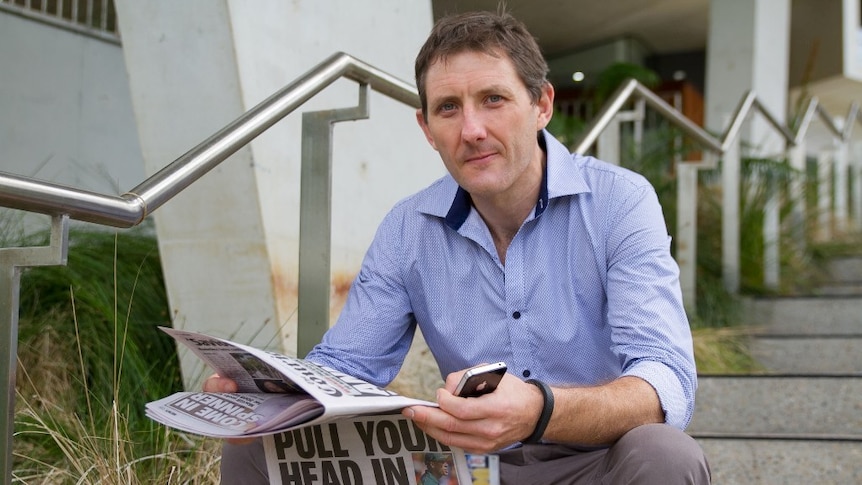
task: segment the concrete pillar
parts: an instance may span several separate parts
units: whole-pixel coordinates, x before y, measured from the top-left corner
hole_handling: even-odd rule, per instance
[[[724,123],[748,90],[757,94],[757,100],[782,123],[786,120],[787,105],[790,7],[790,0],[711,0],[705,88],[706,110],[706,127],[720,134],[726,128]],[[754,115],[742,135],[745,140],[758,148],[761,154],[772,156],[780,154],[784,150],[783,141],[760,115]]]
[[[707,129],[722,134],[740,101],[750,91],[756,95],[757,101],[781,124],[785,124],[787,107],[790,10],[790,0],[711,0],[705,89]],[[751,146],[756,156],[767,157],[782,157],[785,151],[785,139],[758,113],[751,113],[739,134],[744,146]],[[772,193],[765,209],[764,227],[765,251],[765,284],[769,287],[778,287],[778,211],[777,198]],[[740,223],[736,206],[739,200],[726,198],[723,214],[724,243],[738,245],[738,228]],[[733,273],[739,262],[724,259],[725,273]],[[731,278],[724,283],[731,291],[738,283]],[[736,188],[725,187],[726,192],[733,192]],[[725,255],[734,253],[725,248]],[[725,180],[734,179],[725,174]]]
[[[265,0],[116,1],[134,107],[147,175],[154,173],[243,113],[339,50],[412,83],[413,59],[432,24],[431,2],[330,0],[326,2]],[[358,84],[341,79],[163,206],[154,215],[175,327],[202,331],[290,354],[295,354],[297,289],[301,134],[301,111],[348,107],[357,105]],[[337,125],[334,132],[333,154],[332,313],[336,315],[379,221],[392,204],[445,172],[417,126],[411,108],[373,92],[370,96],[371,120]],[[182,362],[187,386],[195,386],[205,372],[194,357],[185,357]]]

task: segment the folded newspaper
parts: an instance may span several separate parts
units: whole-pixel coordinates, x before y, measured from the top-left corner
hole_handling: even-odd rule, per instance
[[[190,433],[219,438],[266,436],[299,428],[362,415],[382,414],[413,405],[436,406],[436,403],[406,397],[327,367],[199,333],[161,327],[161,329],[186,346],[220,375],[234,380],[239,388],[237,393],[180,392],[145,405],[148,417],[167,426]]]
[[[270,485],[375,484],[423,485],[427,484],[472,485],[498,485],[499,481],[483,480],[480,470],[477,479],[473,479],[477,470],[469,465],[473,460],[469,460],[461,449],[443,445],[424,433],[411,421],[398,414],[371,416],[361,416],[303,428],[264,437],[263,442]]]

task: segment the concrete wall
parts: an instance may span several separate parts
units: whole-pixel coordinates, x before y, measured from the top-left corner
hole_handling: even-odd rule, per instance
[[[0,170],[106,194],[115,195],[125,192],[144,180],[143,162],[136,131],[122,51],[119,45],[88,37],[0,11],[0,151]]]
[[[238,0],[178,2],[167,0],[144,2],[119,0],[117,8],[147,173],[153,173],[335,52],[343,51],[411,83],[413,59],[432,24],[430,2],[332,0],[327,2],[270,0],[253,2]],[[292,354],[296,347],[296,326],[301,115],[296,111],[154,213],[176,327],[205,331]],[[336,316],[380,220],[393,203],[443,174],[444,168],[416,125],[412,109],[372,92],[370,99],[371,120],[337,124],[334,131],[333,196],[332,316]],[[307,103],[300,111],[356,106],[358,86],[352,81],[340,80]],[[195,358],[183,359],[188,385],[200,377]]]

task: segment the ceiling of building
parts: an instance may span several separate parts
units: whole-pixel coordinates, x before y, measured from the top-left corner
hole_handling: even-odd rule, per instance
[[[705,51],[708,37],[710,0],[431,0],[435,19],[448,14],[479,10],[497,10],[499,4],[505,4],[505,9],[524,22],[532,34],[536,37],[548,60],[586,50],[597,45],[611,42],[624,37],[637,39],[651,54],[660,55]],[[852,102],[858,101],[862,83],[839,75],[809,84],[807,94],[818,96],[821,103],[831,113],[845,113]]]
[[[507,10],[525,23],[528,28],[538,40],[546,56],[550,58],[569,53],[624,36],[634,37],[640,41],[654,54],[663,54],[701,50],[705,49],[708,29],[709,0],[567,0],[506,0],[432,0],[432,6],[435,19],[447,14],[478,10],[496,10],[499,3],[505,3]]]

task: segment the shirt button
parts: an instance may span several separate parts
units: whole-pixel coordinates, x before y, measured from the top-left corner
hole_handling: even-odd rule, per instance
[[[530,370],[527,369],[522,372],[523,377],[528,378],[529,378],[531,374]]]
[[[519,319],[521,317],[521,313],[517,311],[515,311],[512,315],[513,318],[515,319]]]

